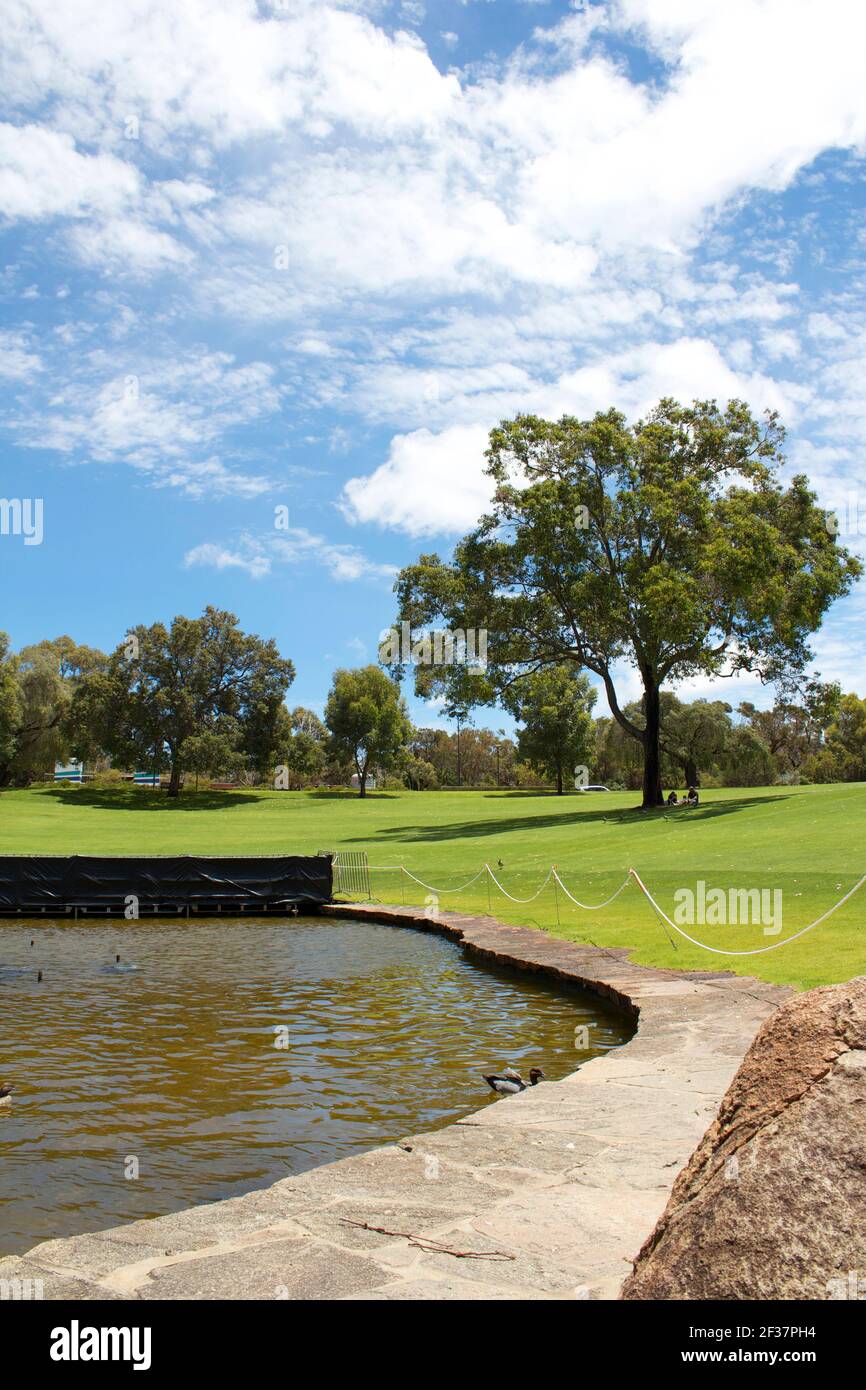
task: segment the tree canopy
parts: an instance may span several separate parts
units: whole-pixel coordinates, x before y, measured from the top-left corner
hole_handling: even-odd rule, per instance
[[[78,754],[85,756],[97,749],[110,755],[120,766],[170,772],[169,795],[178,796],[184,770],[226,770],[241,762],[261,770],[275,761],[284,711],[283,698],[294,677],[293,664],[279,656],[275,643],[241,631],[235,615],[209,606],[200,618],[175,617],[168,629],[162,623],[135,626],[111,655],[105,668],[86,677],[75,692],[70,717]]]
[[[456,547],[452,563],[427,554],[401,572],[397,584],[400,619],[419,625],[443,620],[452,628],[487,628],[487,666],[481,688],[499,699],[516,679],[534,670],[570,663],[600,677],[614,719],[641,748],[644,807],[662,804],[660,727],[662,689],[694,676],[715,677],[745,671],[789,689],[798,683],[811,656],[807,641],[830,605],[861,574],[861,563],[841,546],[802,474],[783,486],[778,477],[784,431],[774,412],[759,421],[741,401],[680,403],[664,398],[646,418],[630,426],[620,412],[611,410],[584,421],[567,415],[556,422],[525,414],[504,422],[490,434],[487,471],[496,485],[491,510]],[[642,722],[629,718],[617,691],[622,664],[637,670],[642,687]]]
[[[563,794],[565,782],[577,776],[579,767],[588,769],[594,747],[594,728],[591,711],[597,697],[586,675],[573,666],[566,665],[541,669],[509,686],[503,701],[522,727],[518,732],[517,754],[530,768],[555,781],[557,793]]]
[[[399,762],[411,732],[404,702],[393,682],[377,666],[369,665],[355,670],[341,669],[335,673],[325,709],[325,723],[330,733],[331,753],[337,760],[352,763],[357,771],[360,797],[365,797],[368,776],[374,766],[391,767]]]
[[[66,635],[27,646],[15,656],[10,655],[5,634],[0,634],[0,787],[13,782],[24,784],[53,769],[55,761],[66,757],[70,749],[69,713],[74,694],[84,679],[105,666],[107,659],[101,651],[78,643]]]

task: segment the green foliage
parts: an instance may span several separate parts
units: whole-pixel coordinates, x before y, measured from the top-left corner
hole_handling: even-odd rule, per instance
[[[84,757],[98,749],[108,754],[120,767],[171,771],[169,795],[179,795],[181,774],[187,770],[217,772],[247,765],[260,770],[273,761],[282,727],[284,695],[295,675],[292,663],[281,658],[274,643],[242,632],[233,614],[208,607],[200,619],[176,617],[168,630],[162,623],[132,628],[104,667],[87,676],[76,691],[69,718],[77,752]]]
[[[756,730],[749,726],[740,726],[732,731],[727,741],[724,764],[724,780],[726,785],[742,787],[771,785],[775,780],[776,770],[771,752]]]
[[[55,760],[67,758],[71,744],[67,720],[74,693],[88,675],[104,667],[106,659],[100,651],[76,643],[67,635],[25,647],[16,657],[0,656],[0,786],[14,782],[22,786],[53,768]],[[15,682],[15,695],[11,691],[10,682]]]
[[[595,742],[591,710],[597,697],[587,677],[573,666],[560,666],[541,669],[516,681],[505,693],[503,703],[523,726],[518,733],[518,755],[530,768],[555,782],[558,794],[562,794],[567,780],[570,784],[577,766],[589,767]]]
[[[505,737],[502,730],[497,735],[488,730],[462,726],[459,737],[460,751],[460,783],[465,786],[501,786],[516,785],[515,766],[516,748],[513,741]],[[443,729],[417,728],[411,731],[409,747],[412,757],[428,762],[435,772],[437,783],[444,787],[457,785],[457,734]]]
[[[410,755],[406,760],[403,770],[403,778],[405,786],[410,789],[418,791],[434,789],[438,784],[436,769],[431,762]]]
[[[17,662],[10,653],[8,635],[0,631],[0,768],[8,768],[15,755],[21,718],[21,699],[17,676]]]
[[[810,779],[816,782],[866,781],[866,701],[851,693],[839,698],[835,716],[826,731],[826,743],[822,750],[806,761],[805,770]]]
[[[847,592],[863,567],[840,546],[802,475],[783,488],[776,478],[784,433],[774,413],[758,422],[743,402],[681,404],[665,398],[646,419],[630,427],[617,410],[588,419],[519,416],[491,432],[487,461],[496,489],[492,511],[456,548],[452,564],[427,554],[401,572],[397,587],[400,617],[418,626],[442,620],[452,628],[487,628],[489,665],[478,687],[500,697],[518,674],[570,662],[601,677],[614,719],[642,748],[644,806],[661,803],[660,693],[665,684],[746,670],[766,681],[796,683],[810,657],[807,640],[834,599]],[[643,689],[641,725],[628,716],[617,695],[615,666],[623,660],[638,671]],[[466,681],[466,672],[445,672],[433,679]]]
[[[829,703],[826,696],[799,704],[789,700],[777,700],[770,710],[758,710],[749,702],[742,703],[738,710],[770,751],[778,774],[782,777],[798,777],[806,759],[820,752],[822,745],[822,729],[832,720],[829,711],[838,705],[838,694],[834,699],[832,688]]]
[[[393,768],[401,761],[410,731],[405,705],[395,685],[378,667],[372,665],[354,670],[341,669],[335,673],[325,709],[325,723],[330,733],[330,752],[337,761],[353,763],[358,775],[360,796],[365,796],[367,778],[373,767]]]
[[[720,762],[731,735],[731,706],[722,701],[710,701],[699,699],[689,703],[682,702],[674,696],[663,694],[662,701],[660,741],[663,753],[680,773],[685,786],[699,786],[701,781],[701,769],[709,770]]]

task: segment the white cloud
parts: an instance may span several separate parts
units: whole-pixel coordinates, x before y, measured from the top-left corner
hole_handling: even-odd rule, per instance
[[[206,542],[188,551],[184,558],[184,565],[188,568],[199,566],[215,568],[219,570],[235,568],[244,570],[253,578],[261,578],[270,571],[270,562],[267,556],[254,553],[245,554],[240,551],[229,549],[216,543]]]
[[[461,531],[474,522],[489,502],[492,492],[490,481],[482,475],[483,451],[486,445],[486,431],[483,426],[456,426],[435,435],[425,428],[406,435],[397,435],[391,442],[388,460],[367,477],[350,479],[344,491],[344,510],[350,519],[398,529],[414,536]]]
[[[350,120],[363,129],[415,127],[445,113],[458,94],[457,80],[440,75],[417,37],[404,32],[388,36],[366,17],[314,0],[297,0],[266,13],[251,0],[223,0],[217,8],[201,0],[169,5],[165,0],[143,0],[107,15],[101,0],[76,0],[75,7],[51,5],[47,0],[7,0],[1,78],[8,103],[26,108],[48,93],[69,123],[92,138],[123,140],[132,118],[141,144],[164,149],[178,136],[198,133],[217,146],[300,126]]]
[[[92,223],[72,229],[69,240],[81,259],[98,268],[108,271],[125,271],[137,275],[146,274],[163,267],[183,265],[193,260],[193,253],[166,232],[148,226],[141,221],[116,218],[103,223]]]
[[[662,244],[696,230],[702,217],[740,190],[750,187],[780,189],[824,148],[861,145],[866,137],[866,112],[860,55],[866,35],[866,14],[843,0],[824,0],[819,18],[812,0],[676,0],[619,0],[609,11],[613,27],[635,25],[671,63],[668,85],[638,109],[634,105],[616,129],[610,118],[598,139],[585,138],[543,153],[527,176],[527,197],[559,223],[593,232],[603,228],[606,238],[646,238]]]
[[[393,437],[387,460],[366,477],[354,477],[345,485],[343,507],[349,519],[395,528],[413,536],[463,532],[473,525],[490,500],[493,487],[483,471],[489,421],[521,411],[536,413],[552,419],[566,413],[587,417],[614,404],[632,418],[642,415],[665,394],[688,400],[695,398],[745,398],[758,413],[767,408],[780,409],[791,420],[809,398],[809,392],[797,383],[776,381],[759,373],[741,374],[732,369],[712,342],[688,337],[671,343],[649,343],[617,353],[600,356],[589,364],[549,382],[525,380],[500,390],[494,373],[492,390],[473,393],[471,375],[467,392],[458,400],[449,401],[447,414],[459,414],[469,422],[433,432],[426,428]]]
[[[202,543],[186,553],[183,564],[187,567],[202,566],[245,569],[253,578],[260,578],[270,573],[275,565],[300,565],[310,562],[324,566],[334,579],[341,582],[353,582],[361,580],[392,580],[397,572],[394,566],[372,561],[355,546],[333,543],[304,528],[291,528],[286,532],[263,535],[243,534],[233,547],[213,542]]]
[[[43,368],[39,355],[29,350],[31,345],[23,333],[0,331],[0,376],[9,380],[27,381]]]
[[[145,466],[143,471],[152,473],[157,487],[177,489],[193,499],[232,497],[255,498],[273,490],[274,480],[264,475],[251,475],[229,468],[218,457],[214,456],[202,461],[187,461],[176,465]]]
[[[192,253],[161,224],[178,221],[204,244],[289,245],[298,274],[323,298],[341,284],[363,293],[498,290],[502,279],[567,289],[584,284],[613,248],[688,248],[714,211],[753,188],[780,189],[823,148],[860,146],[866,137],[866,104],[859,61],[866,21],[846,0],[824,0],[819,24],[811,0],[732,0],[729,5],[668,0],[611,0],[544,32],[550,67],[519,53],[477,82],[439,71],[416,34],[384,32],[368,15],[308,0],[266,13],[251,0],[188,0],[180,6],[152,0],[115,8],[108,22],[100,0],[81,0],[72,8],[37,0],[8,0],[1,77],[8,103],[32,123],[0,128],[7,161],[5,200],[16,216],[107,214],[106,223],[75,236],[82,254],[154,269],[183,264]],[[192,172],[142,188],[138,152],[213,164],[229,147],[257,140],[255,175],[233,162],[219,194]],[[592,39],[635,32],[670,59],[667,80],[654,87],[633,81]]]
[[[127,352],[122,366],[116,353],[95,349],[83,355],[61,381],[49,372],[43,373],[41,408],[13,420],[17,443],[36,448],[49,448],[67,455],[80,455],[103,462],[125,461],[145,473],[156,486],[175,488],[192,497],[256,497],[274,485],[265,475],[227,467],[212,450],[227,431],[274,413],[281,403],[273,367],[261,362],[239,363],[231,354],[193,351],[161,359]]]
[[[109,154],[79,154],[70,135],[33,124],[18,126],[0,122],[0,214],[10,220],[68,216],[77,217],[87,213],[119,210],[135,199],[139,191],[139,174],[133,166]]]

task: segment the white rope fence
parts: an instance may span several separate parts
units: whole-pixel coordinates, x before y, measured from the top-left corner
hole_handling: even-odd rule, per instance
[[[551,868],[537,891],[530,898],[517,898],[507,892],[493,873],[489,865],[485,865],[489,877],[503,895],[508,898],[513,902],[519,904],[526,904],[532,902],[539,896],[555,873],[555,867]]]
[[[840,900],[814,921],[790,936],[769,945],[749,950],[729,950],[711,946],[691,936],[669,918],[660,907],[635,870],[630,869],[629,873],[647,898],[657,915],[670,927],[690,942],[714,954],[733,956],[751,956],[768,952],[780,948],[804,935],[825,921],[866,883],[866,875],[862,876],[858,882]]]
[[[488,870],[487,864],[480,870],[465,884],[455,888],[446,888],[448,889],[435,888],[418,878],[402,865],[399,867],[402,873],[429,891],[439,895],[462,892],[474,883]]]
[[[427,884],[402,865],[371,867],[373,872],[399,872],[401,876],[401,893],[405,902],[404,881],[408,878],[436,896],[461,893],[485,876],[489,903],[491,882],[512,904],[525,905],[535,901],[552,880],[555,895],[558,887],[575,906],[584,911],[598,911],[610,906],[633,881],[646,898],[659,919],[668,927],[693,945],[716,955],[740,957],[754,956],[778,949],[800,938],[824,922],[855,895],[866,883],[866,874],[838,901],[812,922],[786,938],[761,947],[744,950],[734,950],[713,946],[698,939],[685,931],[664,912],[635,869],[630,868],[624,880],[611,896],[597,904],[586,904],[572,894],[558,873],[556,865],[552,865],[537,891],[527,898],[516,897],[506,890],[494,873],[489,864],[485,864],[473,877],[460,887],[440,888]],[[557,895],[556,900],[557,919],[559,923],[559,904]]]
[[[554,867],[552,872],[557,882],[571,902],[583,910],[594,911],[607,907],[629,886],[631,870],[623,882],[608,899],[599,904],[592,905],[583,903],[572,895]]]

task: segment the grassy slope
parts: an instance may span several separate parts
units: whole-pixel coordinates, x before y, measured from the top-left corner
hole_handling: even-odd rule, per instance
[[[711,886],[784,890],[783,939],[825,911],[866,871],[866,784],[808,788],[711,791],[699,809],[647,815],[632,811],[634,793],[559,797],[515,792],[377,793],[362,801],[350,794],[249,792],[184,794],[178,805],[168,805],[164,796],[130,788],[117,792],[44,788],[0,794],[0,851],[7,853],[305,853],[337,848],[367,850],[374,869],[374,893],[384,901],[401,901],[400,875],[383,867],[402,864],[432,885],[445,888],[462,883],[487,860],[510,893],[525,897],[534,891],[553,861],[576,897],[599,903],[620,884],[629,866],[635,867],[668,913],[673,916],[673,892],[702,878]],[[644,897],[631,885],[611,907],[597,913],[579,911],[559,897],[559,926],[552,886],[526,908],[512,905],[493,888],[492,910],[505,920],[533,924],[571,939],[636,948],[636,960],[672,967],[730,968],[805,987],[845,979],[866,970],[866,888],[826,923],[797,942],[759,956],[733,959],[714,956],[677,938],[676,952]],[[696,928],[691,933],[711,944],[742,950],[772,944],[759,927]],[[488,911],[484,881],[464,893],[441,895],[441,906]],[[406,882],[406,902],[423,902],[426,890]]]

